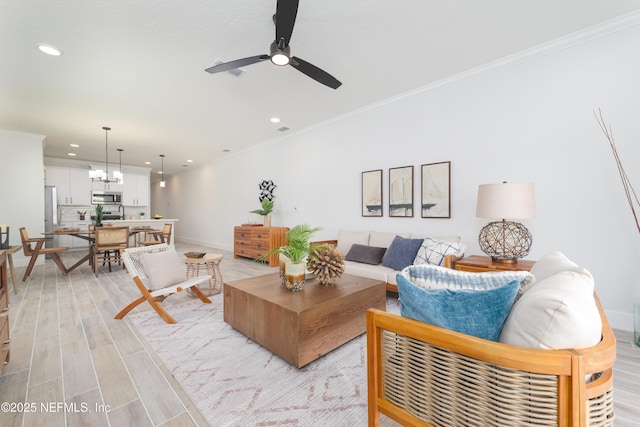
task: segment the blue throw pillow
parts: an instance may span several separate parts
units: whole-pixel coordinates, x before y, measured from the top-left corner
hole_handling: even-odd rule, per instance
[[[408,239],[400,236],[396,236],[387,250],[382,263],[385,266],[399,271],[412,264],[424,240],[425,239]]]
[[[430,324],[466,334],[493,341],[498,341],[505,322],[509,314],[520,285],[520,280],[514,280],[503,286],[486,289],[425,289],[414,284],[399,273],[396,278],[401,305],[401,315]]]

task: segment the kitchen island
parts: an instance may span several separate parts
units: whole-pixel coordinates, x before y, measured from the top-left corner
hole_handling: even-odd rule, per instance
[[[172,224],[172,229],[170,243],[170,247],[175,249],[175,236],[176,224],[180,219],[168,219],[162,218],[160,219],[137,219],[131,220],[127,219],[123,220],[104,220],[103,223],[106,224],[113,224],[113,226],[126,226],[131,228],[142,227],[151,227],[155,229],[162,229],[165,224]]]

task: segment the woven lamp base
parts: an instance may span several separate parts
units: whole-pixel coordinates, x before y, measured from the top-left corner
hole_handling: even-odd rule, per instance
[[[504,220],[489,223],[481,229],[478,240],[480,247],[483,252],[491,257],[493,261],[502,262],[515,262],[519,259],[528,255],[532,242],[532,235],[525,226],[519,223]]]

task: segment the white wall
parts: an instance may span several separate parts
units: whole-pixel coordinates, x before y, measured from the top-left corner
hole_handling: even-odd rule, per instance
[[[45,136],[0,129],[0,168],[2,172],[0,182],[0,223],[10,225],[10,242],[12,246],[21,244],[19,228],[26,227],[31,237],[40,237],[44,229],[44,188],[43,143]],[[25,266],[27,261],[20,251],[13,256],[15,266]]]
[[[631,300],[640,295],[640,236],[634,225],[611,152],[593,116],[593,109],[602,108],[606,118],[613,126],[618,148],[632,183],[640,190],[640,121],[637,117],[639,94],[640,59],[636,52],[640,41],[640,25],[637,18],[634,25],[592,37],[574,38],[530,52],[362,110],[308,130],[297,132],[244,152],[232,154],[220,161],[170,178],[167,191],[158,196],[169,210],[169,216],[181,219],[178,238],[232,250],[234,226],[247,221],[249,211],[258,208],[258,182],[269,178],[277,184],[273,225],[291,226],[303,222],[325,229],[320,237],[335,238],[339,229],[409,231],[437,235],[459,234],[469,246],[467,254],[480,254],[476,236],[487,220],[474,217],[477,185],[502,181],[535,183],[538,217],[524,222],[535,238],[529,259],[536,259],[550,251],[559,250],[594,273],[596,288],[614,327],[632,330]],[[388,217],[388,168],[411,165],[415,166],[415,204],[420,202],[420,164],[452,161],[452,219],[421,219],[419,213],[412,219]],[[362,218],[360,208],[360,172],[380,168],[384,170],[384,218]]]

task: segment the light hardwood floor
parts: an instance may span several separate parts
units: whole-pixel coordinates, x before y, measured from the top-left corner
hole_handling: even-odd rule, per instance
[[[207,426],[206,422],[167,369],[127,321],[114,320],[114,314],[139,295],[127,273],[119,268],[110,274],[104,267],[97,279],[86,264],[64,277],[51,261],[47,260],[44,266],[38,266],[26,282],[20,281],[25,268],[17,268],[17,296],[10,288],[11,360],[0,376],[0,403],[13,404],[12,411],[0,410],[0,426]],[[615,383],[616,427],[640,426],[640,349],[631,345],[632,333],[617,330],[618,356],[615,368]],[[183,244],[177,241],[177,252],[195,251],[216,252],[224,254],[221,270],[224,280],[232,280],[271,272],[275,270],[250,260],[234,260],[231,253],[215,249]],[[163,304],[168,307],[193,299],[184,292],[168,298]],[[73,252],[62,254],[65,264],[70,265],[83,254]],[[135,311],[151,309],[145,302]],[[25,410],[20,404],[32,404]]]

